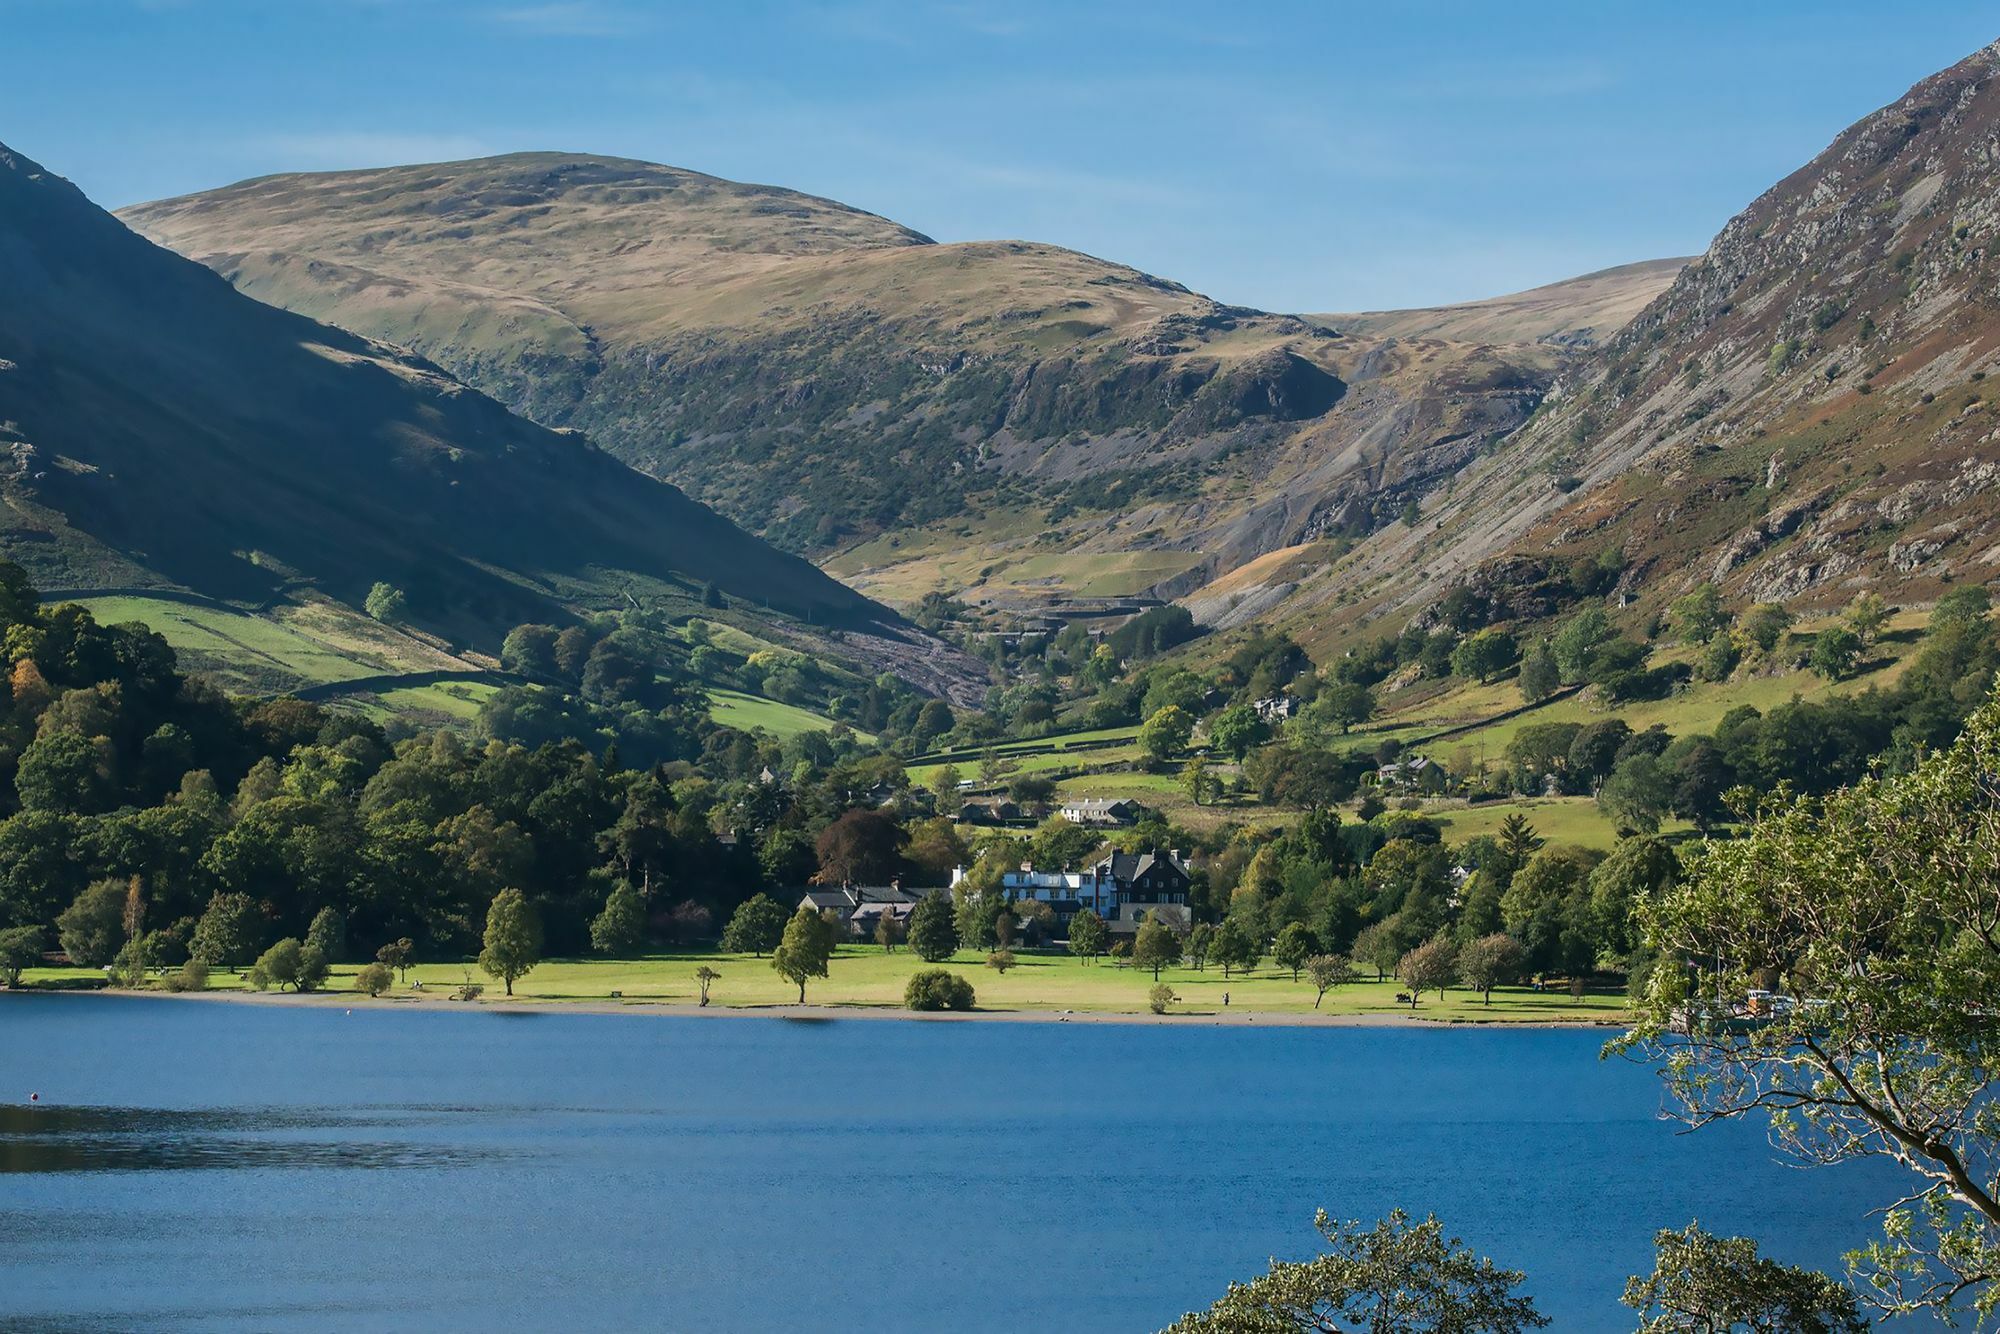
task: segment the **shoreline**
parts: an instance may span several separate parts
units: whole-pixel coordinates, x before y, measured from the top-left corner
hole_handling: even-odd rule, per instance
[[[455,1001],[441,994],[373,998],[353,992],[325,991],[298,993],[219,991],[180,992],[104,988],[54,991],[42,994],[325,1008],[523,1014],[563,1014],[825,1021],[844,1020],[961,1023],[976,1022],[1207,1027],[1535,1030],[1564,1029],[1612,1030],[1627,1027],[1623,1021],[1591,1020],[1429,1018],[1420,1011],[1408,1014],[1324,1014],[1284,1011],[1182,1011],[1165,1014],[1113,1011],[1005,1010],[916,1012],[901,1007],[805,1003],[744,1006],[644,1000],[553,1000],[524,997]],[[37,994],[32,987],[18,994]]]

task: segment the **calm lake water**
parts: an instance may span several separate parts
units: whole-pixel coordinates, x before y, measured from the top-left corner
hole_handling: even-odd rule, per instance
[[[1627,1274],[1649,1268],[1651,1231],[1698,1217],[1713,1230],[1755,1234],[1784,1259],[1829,1264],[1873,1229],[1863,1212],[1893,1195],[1894,1176],[1865,1170],[1802,1172],[1779,1165],[1759,1132],[1731,1127],[1677,1135],[1649,1070],[1597,1057],[1601,1033],[1566,1031],[1243,1029],[392,1012],[114,998],[0,995],[0,1325],[10,1329],[320,1328],[1054,1330],[1153,1330],[1279,1255],[1309,1255],[1313,1207],[1370,1220],[1395,1206],[1436,1214],[1470,1243],[1529,1274],[1531,1289],[1559,1330],[1629,1330],[1635,1322],[1615,1301]]]

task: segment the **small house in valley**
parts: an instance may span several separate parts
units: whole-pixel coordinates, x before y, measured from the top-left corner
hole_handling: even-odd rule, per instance
[[[1131,799],[1115,798],[1083,797],[1066,801],[1060,808],[1061,816],[1075,824],[1090,827],[1127,827],[1136,823],[1145,814],[1145,808]]]
[[[1026,865],[1003,874],[1000,890],[1014,900],[1034,900],[1050,905],[1058,929],[1066,933],[1070,920],[1086,907],[1098,915],[1115,934],[1135,935],[1147,912],[1157,911],[1163,920],[1180,928],[1189,924],[1190,867],[1181,851],[1131,853],[1110,851],[1083,870],[1045,869]],[[954,888],[966,877],[966,868],[960,868],[952,875]]]
[[[887,916],[899,924],[906,922],[909,914],[924,896],[924,892],[904,889],[898,881],[886,886],[860,886],[845,884],[837,888],[816,888],[805,891],[797,906],[835,914],[854,937],[861,939],[871,938],[881,918]]]

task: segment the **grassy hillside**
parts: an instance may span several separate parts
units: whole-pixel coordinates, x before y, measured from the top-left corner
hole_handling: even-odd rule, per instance
[[[745,731],[765,731],[780,739],[811,731],[825,731],[834,726],[833,720],[800,707],[731,690],[718,689],[709,691],[712,718],[718,723]]]
[[[478,671],[485,665],[448,653],[435,644],[376,622],[339,604],[323,600],[304,605],[283,604],[263,614],[162,596],[121,595],[71,599],[90,609],[100,624],[141,623],[161,634],[177,652],[186,668],[212,677],[236,693],[268,694],[380,675],[436,671]]]
[[[1011,241],[938,245],[892,223],[822,200],[628,160],[581,155],[527,154],[465,163],[270,178],[125,211],[135,228],[207,264],[258,298],[412,348],[548,425],[577,426],[630,462],[670,479],[787,548],[829,561],[864,589],[895,600],[970,590],[993,607],[1029,609],[1064,597],[1191,588],[1271,549],[1371,527],[1527,417],[1556,360],[1546,347],[1495,354],[1471,345],[1345,337],[1321,322],[1222,306],[1173,282],[1058,247]]]
[[[475,679],[495,666],[489,658],[449,654],[439,644],[382,624],[329,600],[280,605],[262,613],[194,601],[182,596],[119,595],[70,599],[88,608],[101,624],[140,623],[161,634],[176,651],[184,668],[210,677],[234,693],[269,695],[315,687],[352,686],[337,693],[338,700],[384,722],[393,718],[416,726],[454,726],[471,722],[483,700],[499,687],[485,679],[371,686],[373,678],[456,671]],[[747,731],[763,730],[781,739],[806,731],[830,729],[834,721],[803,708],[730,689],[711,690],[712,716],[718,723]],[[748,652],[773,646],[723,623],[711,622],[710,641]]]
[[[1515,343],[1549,343],[1572,347],[1591,346],[1614,335],[1667,287],[1690,260],[1678,257],[1623,265],[1509,295],[1439,307],[1329,315],[1323,317],[1345,331],[1381,336],[1436,338],[1496,345]]]

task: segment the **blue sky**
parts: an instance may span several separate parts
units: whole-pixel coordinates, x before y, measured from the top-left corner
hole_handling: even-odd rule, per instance
[[[1202,4],[1019,0],[1008,4],[762,3],[661,4],[627,0],[0,0],[5,79],[0,138],[115,206],[284,170],[369,166],[547,147],[621,154],[828,195],[949,240],[1028,236],[1131,263],[1231,301],[1277,309],[1331,310],[1431,303],[1498,293],[1625,261],[1700,250],[1724,220],[1854,120],[2000,34],[2000,3],[1554,0],[1249,0]]]

